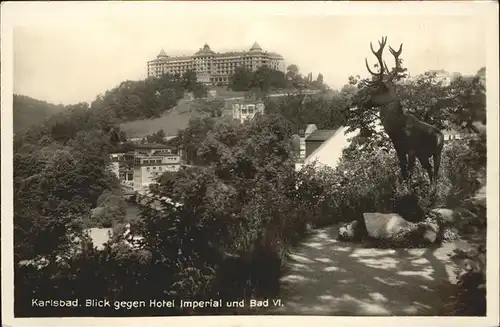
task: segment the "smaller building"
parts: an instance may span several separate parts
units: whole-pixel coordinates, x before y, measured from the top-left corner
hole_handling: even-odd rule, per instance
[[[126,153],[113,153],[109,156],[111,157],[110,169],[117,177],[122,185],[128,186],[132,187],[134,191],[145,189],[158,177],[165,172],[169,171],[174,172],[179,170],[183,161],[182,158],[183,153],[181,149],[161,144],[134,144],[134,149]]]
[[[303,162],[305,160],[306,156],[306,138],[312,133],[317,130],[317,126],[314,124],[308,124],[305,130],[303,129],[299,131],[300,132],[293,137],[295,137],[299,139],[299,143],[298,158],[297,158],[299,162]]]
[[[217,91],[215,90],[209,90],[208,93],[208,97],[212,99],[216,98],[217,96]]]
[[[356,136],[359,132],[359,130],[347,133],[348,127],[342,127],[335,130],[314,130],[314,125],[307,129],[307,137],[305,137],[306,156],[304,160],[296,163],[296,169],[299,170],[305,165],[316,162],[320,166],[326,166],[332,168],[336,168],[343,154],[344,149],[348,147],[350,143],[350,139]]]
[[[174,172],[179,170],[181,166],[181,157],[180,153],[177,154],[158,151],[158,152],[149,155],[139,154],[135,156],[133,172],[134,182],[133,184],[134,190],[138,190],[147,189],[151,183],[152,183],[165,172]]]
[[[120,181],[122,184],[132,186],[133,182],[133,165],[134,153],[113,153],[109,155],[111,160],[110,165],[110,169]]]
[[[444,141],[457,140],[463,139],[465,135],[455,130],[443,130],[442,132],[444,136]]]
[[[232,99],[226,102],[226,107],[229,105],[232,111],[232,118],[238,120],[242,123],[247,120],[254,118],[257,113],[263,115],[264,113],[265,107],[263,102],[259,100],[253,100],[241,98],[242,99]]]
[[[306,159],[308,157],[318,148],[326,141],[330,139],[337,131],[338,130],[316,130],[311,133],[305,138],[306,155]]]

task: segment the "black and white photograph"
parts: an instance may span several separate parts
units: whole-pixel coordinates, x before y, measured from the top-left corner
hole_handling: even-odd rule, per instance
[[[4,323],[10,326],[149,325],[331,325],[495,326],[499,324],[498,214],[498,2],[345,3],[305,2],[7,2],[2,4],[2,310]]]

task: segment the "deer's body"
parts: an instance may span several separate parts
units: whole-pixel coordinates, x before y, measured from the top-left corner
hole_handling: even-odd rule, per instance
[[[418,119],[404,110],[397,94],[392,80],[395,76],[399,67],[399,62],[398,58],[402,50],[402,44],[397,52],[390,48],[391,53],[393,54],[396,60],[396,69],[390,73],[382,59],[382,52],[387,38],[383,38],[378,51],[374,51],[371,44],[372,51],[379,61],[379,66],[382,68],[378,74],[374,74],[367,65],[368,71],[378,79],[368,84],[373,90],[372,94],[369,99],[365,104],[371,107],[379,107],[380,119],[385,131],[393,144],[397,154],[400,166],[402,176],[405,180],[409,178],[413,169],[416,157],[418,158],[422,166],[427,172],[431,183],[438,175],[442,151],[444,140],[444,136],[439,129]],[[384,66],[387,71],[388,75],[387,81],[383,81]],[[434,168],[430,165],[429,158],[433,157]]]

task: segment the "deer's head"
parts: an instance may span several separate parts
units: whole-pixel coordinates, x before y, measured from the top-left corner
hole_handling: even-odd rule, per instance
[[[365,103],[370,106],[381,106],[392,101],[397,100],[397,97],[395,87],[393,80],[401,70],[401,61],[399,57],[402,51],[402,43],[396,52],[392,47],[388,47],[395,60],[395,67],[390,71],[382,57],[383,51],[387,41],[387,37],[382,37],[382,39],[379,43],[379,49],[375,51],[371,42],[370,43],[370,47],[373,54],[374,54],[378,61],[379,72],[375,73],[370,68],[367,59],[365,59],[366,67],[372,76],[372,80],[364,83],[368,90],[368,97]]]

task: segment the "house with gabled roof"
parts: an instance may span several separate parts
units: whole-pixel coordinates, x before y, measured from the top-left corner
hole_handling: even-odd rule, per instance
[[[319,166],[327,166],[333,168],[337,166],[343,154],[343,150],[349,146],[351,138],[355,137],[359,132],[358,130],[351,132],[347,132],[348,128],[344,126],[336,129],[317,129],[315,125],[309,125],[305,132],[304,139],[305,155],[303,159],[296,163],[296,169],[299,170],[304,166],[315,162]]]

